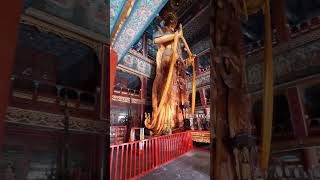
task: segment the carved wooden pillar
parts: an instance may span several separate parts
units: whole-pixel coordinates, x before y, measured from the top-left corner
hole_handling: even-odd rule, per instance
[[[303,107],[299,93],[299,91],[297,87],[292,87],[287,90],[287,95],[288,101],[291,117],[291,121],[294,132],[296,137],[299,139],[307,136],[308,132],[305,119],[304,118]]]
[[[211,141],[216,152],[211,151],[212,166],[211,178],[215,180],[221,180],[250,179],[253,174],[250,165],[252,161],[250,154],[255,144],[255,139],[251,134],[252,127],[250,119],[248,99],[244,77],[245,71],[244,72],[245,60],[241,53],[241,45],[242,37],[241,33],[240,8],[240,1],[236,0],[227,1],[223,0],[211,0],[210,37],[212,42],[211,55],[211,88],[210,103],[211,107],[210,112],[210,124],[211,134],[215,134],[215,139]]]
[[[281,42],[286,41],[288,41],[290,38],[290,30],[288,26],[288,23],[287,18],[285,14],[285,0],[275,0],[277,1],[272,1],[271,5],[272,11],[272,20],[276,27],[278,37]]]
[[[4,128],[4,120],[7,108],[10,91],[11,83],[11,75],[14,63],[15,51],[17,43],[17,39],[19,20],[20,15],[23,1],[19,0],[13,0],[9,1],[0,7],[0,14],[1,18],[0,25],[1,30],[0,37],[0,81],[1,85],[0,92],[0,151],[1,153],[1,148],[3,144]]]

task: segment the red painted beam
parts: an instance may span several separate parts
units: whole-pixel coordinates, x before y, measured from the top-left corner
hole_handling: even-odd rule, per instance
[[[11,75],[14,63],[15,52],[17,41],[18,28],[20,15],[22,7],[22,2],[24,1],[18,0],[11,0],[13,1],[8,1],[0,7],[0,17],[2,17],[0,23],[0,28],[1,30],[0,37],[0,84],[1,82],[0,89],[0,149],[2,145],[4,137],[4,121],[6,110],[7,109],[10,90],[11,84]]]

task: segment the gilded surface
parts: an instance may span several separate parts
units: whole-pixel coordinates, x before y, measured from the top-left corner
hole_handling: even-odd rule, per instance
[[[186,65],[181,56],[181,48],[179,42],[180,37],[184,42],[184,44],[188,50],[188,47],[182,35],[182,28],[178,31],[174,32],[172,27],[166,27],[159,31],[159,35],[157,39],[155,39],[155,43],[159,45],[159,49],[157,53],[156,61],[157,65],[156,70],[156,74],[152,89],[152,105],[153,109],[152,116],[150,114],[146,114],[146,119],[145,124],[147,128],[152,130],[154,134],[158,135],[165,134],[170,134],[173,130],[178,129],[183,127],[183,110],[182,106],[187,103],[188,98],[187,89],[186,75],[185,73]],[[194,58],[189,50],[189,57],[188,62],[193,63]]]

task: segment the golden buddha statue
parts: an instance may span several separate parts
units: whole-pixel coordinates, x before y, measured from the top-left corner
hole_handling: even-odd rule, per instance
[[[193,64],[194,57],[190,51],[185,39],[184,38],[182,32],[182,25],[179,30],[175,31],[177,24],[176,18],[174,14],[168,14],[163,28],[159,30],[154,41],[159,47],[156,58],[156,75],[153,83],[152,92],[152,104],[153,110],[152,117],[146,113],[145,116],[146,117],[145,124],[147,128],[152,130],[154,135],[171,134],[174,129],[183,128],[184,117],[183,116],[183,105],[187,104],[188,100],[186,76],[185,70],[187,65]],[[179,42],[181,38],[184,45],[187,50],[189,57],[187,61],[183,61],[181,50],[181,46]]]

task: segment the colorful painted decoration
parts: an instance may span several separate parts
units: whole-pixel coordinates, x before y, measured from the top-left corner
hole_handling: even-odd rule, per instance
[[[111,0],[110,3],[110,34],[112,34],[116,23],[118,20],[122,12],[127,1],[125,0]]]
[[[275,56],[273,61],[274,65],[274,72],[275,84],[279,84],[291,81],[298,78],[302,78],[313,75],[319,73],[319,68],[320,64],[317,57],[318,57],[320,53],[319,49],[320,45],[320,41],[316,41],[302,47],[298,47],[296,48]],[[248,88],[250,92],[255,91],[260,89],[263,81],[263,63],[258,61],[259,62],[247,65],[246,73],[248,84]]]
[[[123,25],[120,30],[114,42],[113,49],[117,52],[118,56],[118,61],[120,61],[126,54],[131,47],[140,37],[145,30],[167,2],[169,0],[139,0],[141,1],[136,1],[128,18]],[[114,11],[115,15],[113,16],[116,17],[117,10],[111,8],[111,11]],[[111,0],[111,5],[114,4],[116,0]]]
[[[146,76],[149,77],[153,77],[154,73],[155,73],[155,69],[154,65],[151,64],[136,56],[130,53],[127,53],[127,54],[123,59],[119,61],[119,64],[124,65],[124,66],[141,73],[141,74]]]

